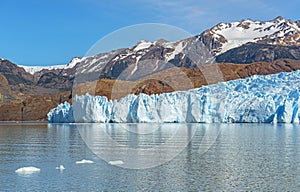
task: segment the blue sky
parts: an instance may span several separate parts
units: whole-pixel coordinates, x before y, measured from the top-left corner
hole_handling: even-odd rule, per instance
[[[68,63],[75,56],[84,56],[86,52],[90,49],[92,45],[102,38],[118,29],[132,25],[144,23],[159,23],[166,24],[178,27],[192,34],[198,34],[220,22],[238,21],[243,19],[264,20],[270,20],[280,15],[288,19],[295,20],[299,20],[299,14],[300,0],[294,0],[285,1],[273,0],[182,0],[182,1],[170,0],[79,0],[2,0],[0,4],[1,9],[0,14],[1,31],[0,40],[0,57],[10,60],[18,64],[29,65],[51,65]],[[129,46],[134,43],[124,41],[124,46]]]

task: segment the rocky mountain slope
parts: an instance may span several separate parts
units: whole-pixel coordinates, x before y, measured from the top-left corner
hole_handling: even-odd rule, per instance
[[[25,69],[16,65],[9,61],[8,60],[0,59],[1,68],[0,69],[1,74],[5,76],[8,81],[10,85],[16,85],[20,83],[23,83],[29,85],[33,83],[33,79],[31,75],[25,71]]]
[[[228,62],[241,64],[245,63],[262,62],[272,62],[272,61],[284,58],[289,59],[299,60],[300,58],[300,46],[294,46],[272,45],[270,44],[252,43],[251,42],[230,50],[217,56],[216,58],[216,62]]]
[[[25,71],[25,69],[15,64],[8,60],[0,59],[0,104],[3,103],[16,100],[23,100],[28,96],[35,95],[39,95],[52,94],[60,92],[63,90],[68,89],[70,90],[72,88],[65,82],[60,81],[63,77],[58,75],[59,83],[55,83],[55,78],[50,78],[46,79],[45,76],[57,71],[55,70],[51,70],[51,73],[47,73],[43,75],[39,78]],[[48,80],[48,84],[52,84],[54,86],[47,86],[39,82]],[[59,84],[62,87],[55,86]],[[42,71],[35,74],[43,73]]]

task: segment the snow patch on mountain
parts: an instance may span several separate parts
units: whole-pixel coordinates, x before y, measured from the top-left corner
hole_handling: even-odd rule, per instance
[[[153,43],[148,41],[143,40],[137,44],[133,50],[134,51],[136,52],[141,50],[149,48],[152,44],[153,46]]]
[[[75,67],[77,63],[78,63],[84,60],[86,58],[82,58],[76,57],[72,59],[71,62],[70,62],[66,65],[65,65],[64,69],[67,69]]]
[[[174,47],[174,43],[170,43],[166,44],[167,46],[168,47],[173,48],[175,49],[174,50],[175,51],[170,52],[172,53],[167,54],[166,61],[169,61],[175,58],[176,55],[182,52],[185,47],[185,46],[183,41],[182,41],[178,43],[177,44],[175,47],[175,48]]]

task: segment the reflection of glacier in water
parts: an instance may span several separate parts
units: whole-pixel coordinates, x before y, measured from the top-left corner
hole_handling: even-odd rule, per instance
[[[300,115],[299,111],[300,103],[299,95],[300,79],[300,71],[293,72],[262,76],[253,76],[249,78],[230,81],[216,84],[186,91],[161,94],[162,95],[147,95],[143,94],[137,95],[130,95],[117,101],[109,101],[106,97],[98,96],[94,97],[89,95],[75,97],[72,107],[68,102],[61,104],[47,114],[49,122],[136,122],[202,122],[208,123],[217,122],[252,122],[261,122],[268,123],[272,122],[289,123],[299,123]]]
[[[215,141],[219,133],[220,127],[213,124],[76,124],[81,136],[90,149],[99,157],[108,162],[123,162],[121,163],[115,164],[121,167],[133,169],[143,169],[158,166],[173,159],[184,150],[192,139],[197,129],[203,129],[203,136],[201,141],[199,141],[200,148],[199,149],[200,154],[206,152]]]

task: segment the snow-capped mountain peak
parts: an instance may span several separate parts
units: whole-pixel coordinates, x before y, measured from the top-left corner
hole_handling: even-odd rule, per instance
[[[238,22],[224,23],[220,23],[209,30],[205,31],[202,36],[210,36],[215,41],[220,41],[221,38],[222,41],[219,46],[215,47],[213,51],[217,54],[223,53],[233,48],[238,47],[249,42],[263,42],[268,44],[293,45],[300,45],[300,29],[299,25],[295,22],[287,20],[282,17],[278,17],[272,20],[264,22],[260,21],[253,21],[249,19]]]

